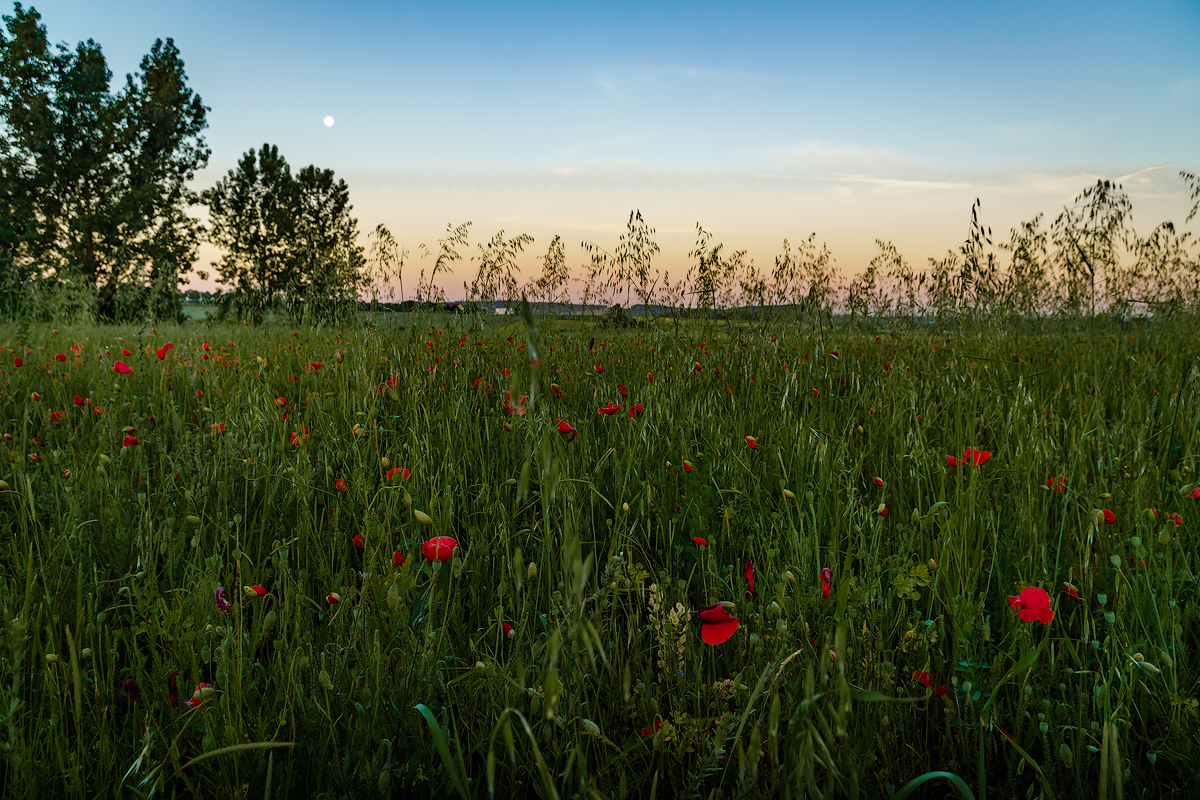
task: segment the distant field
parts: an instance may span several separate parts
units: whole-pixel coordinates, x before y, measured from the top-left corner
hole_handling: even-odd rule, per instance
[[[53,795],[349,797],[467,796],[574,797],[884,796],[921,777],[917,796],[1033,797],[1162,796],[1185,790],[1200,769],[1197,546],[1200,401],[1193,325],[1183,322],[1130,331],[1089,323],[1057,330],[890,330],[662,321],[648,328],[612,332],[590,322],[543,320],[535,338],[518,318],[463,333],[463,318],[412,315],[400,326],[318,329],[229,325],[0,329],[0,538],[4,633],[0,701],[6,734],[0,782]]]

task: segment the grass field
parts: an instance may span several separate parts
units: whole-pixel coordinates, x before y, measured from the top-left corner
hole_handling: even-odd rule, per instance
[[[343,330],[245,326],[0,328],[0,530],[3,612],[0,780],[9,796],[423,797],[428,795],[577,797],[898,796],[946,797],[1186,797],[1200,768],[1196,558],[1199,526],[1197,324],[906,331],[757,324],[730,328],[696,322],[622,331],[543,320],[536,335],[520,322],[464,334],[447,318],[410,319],[407,327]]]

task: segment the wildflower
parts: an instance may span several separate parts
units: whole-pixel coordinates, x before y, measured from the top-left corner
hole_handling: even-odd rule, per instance
[[[932,688],[932,677],[931,673],[924,671],[914,670],[911,674],[913,681],[923,688]]]
[[[138,445],[138,439],[131,435],[126,435],[123,439],[123,447],[127,448],[134,445]]]
[[[752,450],[757,448],[757,443],[755,437],[751,436],[746,436],[745,440],[747,444]]]
[[[327,602],[331,605],[335,605],[341,603],[341,598],[338,593],[334,592],[335,593],[329,593],[326,597]]]
[[[406,557],[402,552],[396,551],[393,556],[393,561],[394,565],[398,567],[403,565],[406,561]]]
[[[992,455],[990,451],[973,449],[972,447],[968,447],[964,452],[961,460],[965,465],[979,466],[988,460]]]
[[[933,689],[933,695],[936,697],[941,697],[948,691],[949,687],[944,684],[942,684]]]
[[[78,407],[82,407],[88,403],[88,399],[78,396],[73,396],[73,400],[74,404]]]
[[[874,480],[877,485],[877,486],[882,487],[884,486],[884,481],[880,478],[875,476]]]
[[[322,369],[322,364],[315,362],[311,362],[306,365],[306,369],[309,371],[316,371]]]
[[[754,590],[754,585],[755,571],[752,559],[747,559],[743,572],[748,584],[747,594],[753,594]]]
[[[596,373],[603,373],[604,371],[603,367],[601,365],[596,364],[594,367]]]
[[[654,379],[652,374],[651,373],[647,373],[647,380],[649,381],[653,381]],[[18,357],[17,362],[17,366],[20,366],[20,360]]]
[[[32,394],[31,392],[31,399],[35,402],[36,402],[40,401],[41,397],[40,396],[37,392],[33,392]]]
[[[176,679],[180,672],[178,669],[169,674],[168,679],[168,702],[173,709],[178,708],[178,699],[179,701]]]
[[[1196,486],[1188,496],[1188,498],[1193,499],[1200,499],[1200,486]]]
[[[598,414],[603,415],[614,415],[620,411],[621,406],[610,401],[605,407],[598,409]]]
[[[359,549],[363,549],[364,547],[363,539],[361,534],[356,534],[352,539],[352,544]]]
[[[694,543],[699,547],[706,547],[708,544],[706,540],[698,536],[694,536],[693,539]]]
[[[1080,601],[1080,596],[1076,587],[1069,583],[1063,583],[1063,589],[1073,600]]]
[[[349,490],[343,478],[338,478],[335,482],[335,486],[339,492],[345,492]]]
[[[951,455],[946,456],[947,463],[949,467],[958,467],[958,459]]]
[[[1182,526],[1183,523],[1183,519],[1181,515],[1175,512],[1170,512],[1168,515],[1168,522],[1173,523],[1177,526]]]
[[[1038,587],[1027,587],[1017,596],[1012,596],[1008,598],[1011,608],[1017,612],[1020,619],[1024,621],[1038,621],[1042,624],[1048,624],[1053,619],[1054,614],[1050,607],[1049,596],[1045,590]]]
[[[387,475],[387,480],[390,482],[394,480],[396,475],[399,474],[402,480],[408,480],[411,473],[407,468],[396,467],[388,470]]]
[[[132,679],[126,679],[123,686],[124,690],[128,693],[131,705],[136,703],[139,693],[139,688],[136,682]]]
[[[58,421],[66,417],[66,412],[60,411],[54,411],[49,416],[49,421],[54,422]]]
[[[169,349],[165,346],[155,351],[155,353],[159,360],[164,360]]]
[[[828,356],[837,360],[841,360],[840,359],[839,351],[836,350],[829,352]]]
[[[1047,479],[1046,484],[1054,493],[1061,493],[1065,492],[1066,486],[1066,481],[1065,476],[1055,476]]]
[[[1158,515],[1158,510],[1153,508],[1147,508],[1144,513],[1148,521],[1152,523],[1157,521]]]
[[[216,589],[215,598],[215,602],[219,611],[223,613],[228,612],[232,606],[230,602],[226,599],[226,590],[220,586]]]
[[[21,357],[15,357],[14,362],[14,368],[21,368],[23,362]]]
[[[635,419],[643,413],[643,405],[640,403],[638,403],[629,409],[629,416]]]
[[[1105,522],[1109,524],[1115,524],[1117,520],[1116,519],[1116,515],[1112,511],[1107,509],[1103,509],[1102,514]]]
[[[698,615],[701,621],[701,637],[703,642],[710,645],[720,645],[729,639],[737,629],[739,625],[739,620],[731,616],[721,602],[701,610]]]
[[[121,361],[115,361],[113,365],[113,371],[125,375],[131,375],[132,370],[128,365]]]
[[[690,462],[685,459],[682,463],[683,468],[686,473],[690,473],[692,470],[692,466]]]
[[[887,513],[887,508],[885,504],[882,503],[877,507],[876,512],[880,517],[886,517]]]
[[[826,567],[820,571],[820,577],[822,584],[822,601],[828,600],[831,592],[832,572],[830,568]]]
[[[274,403],[277,408],[281,408],[286,407],[287,403],[286,398],[282,397],[279,397],[275,399]]]
[[[268,593],[264,587],[255,585],[257,586],[244,586],[243,589],[246,597],[251,598],[264,596]]]
[[[227,429],[225,423],[212,423],[210,431],[210,435],[214,435],[221,432],[225,431]]]
[[[210,685],[205,682],[201,682],[196,686],[192,697],[184,704],[193,709],[204,703],[215,691]]]
[[[55,355],[54,357],[54,361],[65,362],[68,360],[65,354],[60,353]]]
[[[794,500],[796,496],[791,490],[785,488],[782,491],[784,498],[790,500]]]
[[[820,392],[817,388],[813,388],[812,390],[813,396],[818,398],[821,396]]]
[[[458,544],[456,540],[450,537],[444,536],[438,536],[426,541],[422,546],[422,551],[425,558],[429,561],[438,561],[445,562],[451,558]]]
[[[662,717],[656,717],[652,723],[644,726],[641,732],[641,737],[653,737],[659,730],[663,721]]]

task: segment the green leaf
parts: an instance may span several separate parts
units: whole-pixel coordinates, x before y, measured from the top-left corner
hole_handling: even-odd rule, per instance
[[[428,707],[423,704],[418,704],[414,707],[423,715],[434,741],[435,747],[445,767],[453,785],[464,800],[471,800],[464,781],[451,757],[446,740],[434,716]]]

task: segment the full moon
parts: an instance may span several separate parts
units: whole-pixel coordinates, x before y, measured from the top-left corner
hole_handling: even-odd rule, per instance
[[[332,127],[335,121],[332,116],[327,116],[323,119],[325,127]]]

